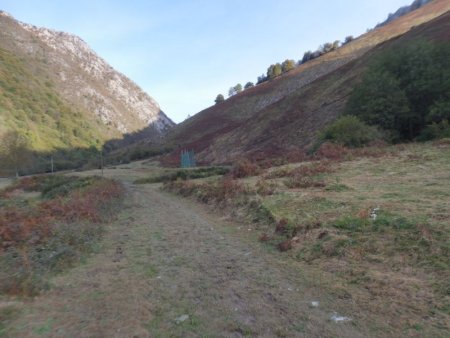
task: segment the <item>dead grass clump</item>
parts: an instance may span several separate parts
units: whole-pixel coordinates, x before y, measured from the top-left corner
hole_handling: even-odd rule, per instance
[[[313,176],[326,173],[330,173],[334,171],[329,161],[321,161],[319,162],[313,163],[309,165],[306,165],[300,166],[291,171],[291,176]]]
[[[288,231],[288,220],[285,218],[281,218],[283,219],[279,220],[277,224],[276,223],[275,233],[282,234],[286,234]]]
[[[230,172],[231,176],[234,178],[244,178],[246,177],[258,175],[260,172],[260,167],[247,159],[239,159],[233,166]]]
[[[280,252],[284,252],[289,250],[292,249],[292,240],[290,239],[284,241],[279,243],[277,246],[277,247]]]
[[[272,238],[272,237],[267,234],[268,233],[264,233],[259,237],[259,241],[262,242],[267,242],[273,239]]]
[[[373,145],[369,147],[355,148],[350,150],[350,152],[351,156],[356,157],[365,157],[380,158],[387,155],[388,153],[386,146],[388,146],[386,144],[382,143],[381,143],[377,145]]]
[[[318,222],[312,222],[295,226],[293,229],[292,234],[292,236],[297,236],[295,235],[303,234],[303,235],[308,233],[312,230],[314,229],[321,228],[322,227],[322,223],[317,221]]]
[[[270,182],[266,180],[263,178],[262,178],[258,180],[255,186],[257,194],[262,196],[266,196],[271,195],[274,193],[276,188],[277,188],[277,184],[274,182]]]
[[[269,179],[273,179],[286,177],[291,175],[292,169],[288,167],[283,167],[285,168],[281,168],[273,170],[265,174],[264,178]]]
[[[326,160],[301,165],[293,169],[288,167],[281,168],[271,171],[265,175],[265,178],[270,179],[282,178],[287,177],[310,177],[315,176],[320,174],[331,173],[335,171],[333,167],[331,162]]]
[[[326,186],[325,182],[316,179],[311,177],[294,176],[284,181],[284,183],[287,187],[292,189],[297,188],[312,188],[310,187],[318,188],[322,188]]]
[[[309,157],[305,151],[306,150],[300,149],[292,149],[288,151],[287,150],[285,157],[287,162],[290,163],[296,163],[303,162],[309,159]]]
[[[344,159],[350,154],[350,150],[346,147],[342,145],[334,143],[326,142],[319,147],[319,148],[313,156],[317,159],[327,159],[336,161],[340,161]]]
[[[443,139],[438,139],[432,142],[433,145],[437,147],[443,147],[450,146],[450,138],[441,138]]]

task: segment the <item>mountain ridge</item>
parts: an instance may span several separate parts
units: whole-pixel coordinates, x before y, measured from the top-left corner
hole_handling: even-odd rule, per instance
[[[280,76],[243,91],[220,103],[204,110],[180,124],[169,133],[168,141],[178,149],[164,159],[165,163],[173,165],[177,163],[179,151],[183,149],[194,149],[198,155],[199,160],[205,163],[229,163],[243,156],[272,156],[276,153],[284,152],[293,147],[306,147],[311,146],[319,130],[327,123],[331,122],[343,109],[351,88],[356,84],[365,67],[361,60],[368,61],[371,51],[387,41],[395,39],[422,25],[432,21],[450,10],[450,3],[445,0],[435,0],[415,11],[410,12],[383,26],[372,30],[337,49],[305,63],[294,69]],[[335,71],[350,69],[348,75],[334,76]],[[298,130],[292,130],[291,125],[297,125]],[[324,86],[316,86],[319,81]],[[265,103],[258,106],[258,101]]]
[[[69,107],[81,112],[84,117],[84,122],[88,121],[94,129],[98,130],[98,137],[102,142],[114,138],[120,138],[123,134],[135,132],[152,126],[156,133],[161,135],[175,125],[162,111],[156,101],[125,75],[117,71],[91,49],[86,42],[76,35],[36,26],[18,21],[3,10],[0,14],[0,48],[10,53],[19,60],[26,60],[23,66],[29,74],[48,83],[56,95]],[[93,142],[66,142],[65,146],[69,147],[82,144],[87,145]],[[0,106],[7,106],[5,102],[0,102]],[[30,125],[28,129],[32,131],[35,126]],[[5,74],[9,71],[3,68]],[[91,120],[98,120],[95,124]],[[54,144],[46,148],[53,148]]]

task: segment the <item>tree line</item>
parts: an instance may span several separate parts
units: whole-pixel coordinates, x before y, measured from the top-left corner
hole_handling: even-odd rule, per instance
[[[450,120],[450,43],[432,43],[424,40],[420,40],[387,51],[377,58],[369,67],[360,84],[354,88],[347,105],[346,114],[355,116],[370,125],[377,126],[385,132],[392,141],[397,142],[438,137],[440,132],[449,132],[448,124]]]
[[[290,59],[286,59],[285,61],[272,64],[268,67],[266,73],[257,77],[256,85],[266,82],[292,70],[301,65],[320,56],[333,51],[342,46],[354,40],[353,36],[347,36],[344,40],[344,42],[337,40],[333,42],[327,42],[322,45],[315,51],[309,51],[305,52],[302,59],[297,61]],[[239,83],[229,89],[228,93],[228,97],[231,97],[245,90],[255,86],[254,82],[247,82],[244,87]],[[215,99],[215,103],[218,104],[226,100],[223,94],[218,94]]]
[[[320,136],[321,141],[330,141],[349,146],[359,146],[371,143],[377,139],[382,139],[391,143],[410,141],[423,141],[440,138],[450,138],[450,43],[433,43],[424,40],[412,41],[383,52],[370,63],[360,82],[353,89],[348,101],[343,115],[327,127]]]

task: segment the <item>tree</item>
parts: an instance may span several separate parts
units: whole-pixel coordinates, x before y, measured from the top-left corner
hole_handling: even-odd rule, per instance
[[[239,83],[233,87],[230,87],[228,94],[229,98],[230,97],[241,92],[242,92],[242,85]]]
[[[366,74],[362,83],[355,88],[348,102],[347,106],[346,113],[350,115],[354,115],[370,125],[376,125],[390,132],[393,140],[404,139],[405,136],[403,132],[405,120],[407,121],[411,112],[408,101],[404,91],[400,88],[398,80],[386,71],[373,71]]]
[[[278,64],[273,64],[270,66],[269,67],[267,71],[267,77],[268,79],[272,79],[282,74],[282,68],[280,63],[276,63]]]
[[[445,120],[450,121],[450,100],[444,101],[446,100],[439,99],[441,100],[436,101],[430,108],[428,113],[426,119],[428,123],[439,123]]]
[[[333,50],[333,44],[329,42],[325,43],[318,49],[323,53],[327,53]]]
[[[262,76],[258,76],[257,80],[257,84],[259,84],[263,82],[267,81],[267,78],[265,74],[260,75]]]
[[[302,63],[304,63],[312,59],[312,57],[313,53],[310,51],[306,51],[308,52],[305,52],[302,59]]]
[[[28,148],[28,144],[27,139],[16,131],[7,132],[7,133],[3,135],[1,144],[0,145],[0,153],[1,163],[5,165],[6,168],[14,170],[16,177],[19,177],[19,173],[21,168],[30,160],[30,154]]]
[[[347,113],[357,116],[369,124],[375,124],[389,131],[398,135],[400,141],[413,139],[420,135],[430,123],[439,123],[448,119],[450,103],[450,45],[445,43],[435,44],[424,41],[415,41],[384,52],[374,60],[363,78],[362,83],[355,87],[348,101],[347,108]]]
[[[332,50],[335,50],[339,48],[341,44],[339,40],[335,40],[333,43],[332,48]]]
[[[244,87],[244,89],[246,89],[250,88],[254,86],[254,83],[252,82],[247,82]]]
[[[215,100],[215,103],[218,104],[224,101],[225,101],[225,99],[223,95],[222,94],[218,94]]]
[[[354,40],[354,37],[351,35],[350,35],[346,37],[343,44],[346,44]]]
[[[282,69],[282,73],[287,72],[295,68],[296,65],[294,60],[292,60],[286,59],[281,65]]]

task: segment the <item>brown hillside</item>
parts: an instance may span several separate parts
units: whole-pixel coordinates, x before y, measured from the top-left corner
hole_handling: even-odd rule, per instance
[[[333,52],[324,55],[301,66],[282,76],[249,89],[228,99],[224,102],[206,109],[174,128],[168,140],[177,150],[166,158],[166,163],[177,163],[179,149],[190,148],[195,150],[202,161],[216,163],[227,162],[240,156],[274,155],[293,146],[309,146],[314,139],[318,131],[327,123],[333,120],[343,109],[350,91],[357,82],[369,59],[376,53],[400,41],[413,39],[419,37],[430,39],[449,40],[449,18],[450,2],[443,0],[436,0],[423,7],[404,16],[384,26],[371,31]]]

